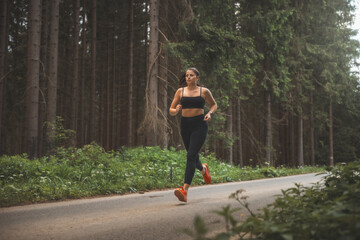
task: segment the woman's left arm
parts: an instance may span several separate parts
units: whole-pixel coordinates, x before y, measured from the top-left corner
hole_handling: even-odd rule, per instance
[[[217,111],[217,106],[216,102],[209,89],[206,88],[204,92],[205,97],[205,101],[210,105],[210,109],[208,113],[205,115],[204,120],[205,121],[211,121],[211,114],[215,113],[216,109]]]

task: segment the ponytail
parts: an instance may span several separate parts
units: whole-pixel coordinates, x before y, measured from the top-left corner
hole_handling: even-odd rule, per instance
[[[186,87],[187,86],[186,79],[186,73],[185,73],[180,77],[179,84],[179,88]]]

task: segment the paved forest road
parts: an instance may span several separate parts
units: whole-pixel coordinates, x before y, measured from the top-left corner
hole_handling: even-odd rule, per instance
[[[244,189],[250,204],[250,208],[254,210],[259,209],[272,202],[275,194],[281,193],[280,189],[286,189],[294,186],[294,182],[306,185],[320,181],[321,177],[314,174],[306,174],[287,177],[202,186],[191,188],[188,197],[188,203],[184,204],[179,202],[171,190],[151,192],[139,194],[67,201],[6,208],[0,208],[0,239],[8,240],[15,239],[23,240],[32,239],[40,240],[45,239],[111,239],[134,240],[144,239],[149,240],[159,240],[192,239],[180,231],[184,228],[192,228],[195,215],[201,215],[207,224],[208,228],[215,232],[220,230],[224,225],[221,217],[212,212],[230,204],[235,207],[240,207],[235,201],[228,198],[230,194],[240,189]],[[247,214],[244,210],[240,212]]]

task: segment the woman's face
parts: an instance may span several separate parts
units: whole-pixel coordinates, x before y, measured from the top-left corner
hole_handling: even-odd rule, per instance
[[[198,77],[193,70],[187,70],[186,73],[186,81],[188,85],[191,84],[196,84],[196,83],[198,79]]]

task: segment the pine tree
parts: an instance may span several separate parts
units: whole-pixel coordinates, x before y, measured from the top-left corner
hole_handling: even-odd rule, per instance
[[[6,62],[8,39],[8,5],[8,0],[3,0],[5,1],[1,1],[0,6],[1,11],[0,14],[0,147],[0,153],[3,152],[3,148],[4,144],[2,134],[3,133],[2,128],[2,124],[3,112],[4,92],[4,88],[6,76]]]
[[[48,151],[52,150],[55,144],[52,142],[51,135],[53,135],[53,130],[51,126],[56,123],[57,103],[57,94],[58,72],[58,51],[59,37],[58,39],[59,33],[59,0],[51,1],[51,14],[50,33],[49,68],[48,91],[47,100],[48,98],[47,107],[47,115],[46,119],[49,124],[47,128],[47,147]]]
[[[41,0],[31,0],[29,7],[29,34],[27,58],[27,75],[26,82],[27,80],[26,103],[26,116],[27,148],[27,153],[32,157],[36,157],[38,154],[38,127],[39,105],[38,98],[39,100],[39,79],[40,51],[41,29]]]

